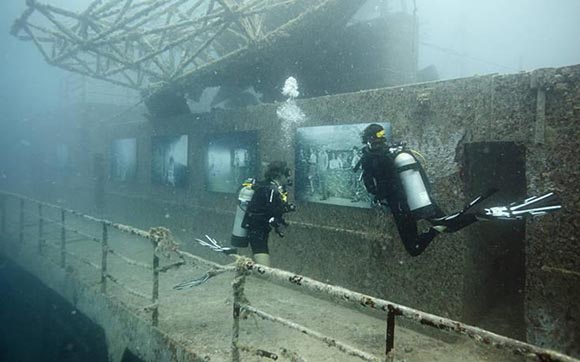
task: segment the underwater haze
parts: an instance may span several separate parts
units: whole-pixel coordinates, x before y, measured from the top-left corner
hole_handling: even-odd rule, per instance
[[[331,362],[387,359],[394,354],[394,361],[580,361],[580,269],[580,207],[578,143],[580,127],[580,0],[10,0],[0,2],[0,362],[258,361],[269,360]]]

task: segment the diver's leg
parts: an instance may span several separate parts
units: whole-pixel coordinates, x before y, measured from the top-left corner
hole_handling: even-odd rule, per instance
[[[489,208],[476,212],[473,211],[474,207],[497,191],[497,189],[490,189],[487,192],[473,200],[459,212],[446,216],[429,220],[438,231],[449,233],[458,231],[480,220],[520,220],[526,217],[542,215],[556,211],[560,209],[561,205],[559,200],[553,192],[549,192],[543,195],[531,197],[518,204],[514,203],[508,205]]]
[[[474,213],[473,209],[480,203],[498,191],[497,189],[493,188],[488,190],[483,194],[477,197],[470,202],[461,210],[453,214],[445,215],[443,213],[440,209],[438,214],[428,220],[430,222],[435,226],[432,227],[441,232],[449,233],[458,231],[470,225],[479,220],[478,213]]]
[[[270,261],[268,243],[269,230],[252,230],[249,234],[251,249],[252,247],[253,258],[256,263],[266,266],[271,266]]]
[[[271,265],[270,261],[270,257],[269,254],[265,253],[255,253],[253,257],[254,261],[259,264],[270,267],[269,266]]]
[[[251,257],[252,255],[252,254],[249,248],[238,248],[240,247],[236,248],[236,252],[235,254],[242,256]]]
[[[443,217],[445,216],[445,212],[441,209],[437,202],[431,197],[432,202],[432,206],[434,218],[438,218]]]
[[[424,251],[433,239],[433,238],[440,233],[432,227],[426,232],[419,235],[417,229],[417,223],[412,214],[403,212],[404,213],[393,213],[394,218],[400,237],[407,252],[412,256],[418,256]]]
[[[226,252],[226,254],[235,254],[243,256],[249,256],[251,255],[249,251],[249,235],[245,237],[241,237],[233,235],[232,236],[230,242],[232,248],[230,253]]]
[[[478,221],[476,215],[472,214],[460,214],[458,216],[448,220],[444,223],[440,225],[436,224],[432,227],[439,231],[447,233],[451,233],[456,232]]]

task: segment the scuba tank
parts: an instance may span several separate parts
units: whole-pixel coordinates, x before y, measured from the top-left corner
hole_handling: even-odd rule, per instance
[[[253,186],[255,185],[255,180],[251,178],[246,180],[243,184],[238,196],[238,206],[236,210],[235,218],[232,233],[231,241],[233,245],[239,245],[241,241],[242,244],[246,241],[248,233],[247,229],[243,228],[242,224],[246,214],[246,211],[252,198],[254,194]]]
[[[408,151],[402,150],[394,156],[394,164],[406,197],[407,204],[412,214],[418,219],[424,219],[432,217],[436,211],[427,188],[428,181],[424,177],[424,173],[421,166],[414,156]]]

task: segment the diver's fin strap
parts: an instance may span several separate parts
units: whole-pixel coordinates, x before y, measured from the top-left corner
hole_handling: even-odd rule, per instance
[[[214,251],[218,252],[222,252],[226,254],[232,254],[232,250],[236,250],[235,249],[221,246],[216,240],[207,235],[205,235],[207,241],[205,241],[201,239],[195,239],[199,244],[203,246],[208,247]]]
[[[540,216],[561,209],[561,205],[556,195],[552,191],[540,196],[533,196],[520,203],[513,203],[507,206],[500,206],[488,208],[485,208],[482,217],[491,219],[516,220],[522,219],[527,216]]]

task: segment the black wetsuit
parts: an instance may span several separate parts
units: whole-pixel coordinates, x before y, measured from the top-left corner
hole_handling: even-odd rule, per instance
[[[254,194],[249,204],[243,221],[242,226],[248,230],[248,238],[253,253],[268,253],[268,236],[273,226],[286,225],[286,221],[283,218],[283,214],[288,211],[288,204],[283,196],[282,191],[279,185],[272,181],[265,181],[257,183],[254,187]]]
[[[436,220],[445,217],[444,213],[434,201],[423,217],[418,217],[410,211],[404,189],[395,166],[394,160],[397,154],[390,153],[386,144],[375,144],[372,149],[367,146],[363,148],[363,153],[360,164],[363,170],[363,180],[366,190],[375,196],[376,201],[388,205],[392,213],[401,239],[407,252],[414,257],[421,254],[439,232],[432,227],[426,232],[418,234],[417,225],[417,219],[426,219],[433,224],[440,224],[447,227],[446,232],[454,232],[478,220],[472,215],[462,215],[451,220]],[[428,192],[430,195],[430,187],[424,171],[417,161],[419,169]]]

